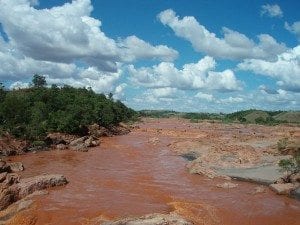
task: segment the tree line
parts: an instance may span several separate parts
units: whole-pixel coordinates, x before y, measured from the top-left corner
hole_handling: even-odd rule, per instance
[[[59,132],[83,135],[87,132],[87,126],[96,123],[104,127],[114,126],[123,121],[127,121],[133,118],[137,113],[126,106],[119,100],[114,101],[111,94],[108,98],[103,94],[96,93],[90,88],[76,88],[71,86],[65,85],[61,87],[54,85],[47,87],[45,77],[36,74],[33,78],[31,87],[23,89],[7,90],[0,82],[0,132],[7,132],[18,138],[30,140],[42,140],[48,132]]]

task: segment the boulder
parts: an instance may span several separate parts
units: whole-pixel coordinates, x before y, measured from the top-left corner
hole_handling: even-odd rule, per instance
[[[292,196],[298,199],[300,199],[300,187],[297,188],[291,192]]]
[[[6,172],[10,172],[10,168],[8,164],[4,161],[0,161],[0,173]]]
[[[99,145],[99,141],[94,139],[91,135],[90,137],[89,137],[84,141],[86,142],[84,142],[86,147],[94,147]]]
[[[56,148],[56,149],[60,150],[64,150],[68,148],[68,146],[64,144],[59,144],[55,146]]]
[[[18,174],[14,173],[8,173],[6,176],[6,178],[3,183],[8,186],[11,185],[18,183],[19,183],[20,179],[20,176]]]
[[[4,156],[9,156],[13,155],[22,154],[27,151],[28,147],[29,147],[29,143],[25,141],[15,139],[7,133],[4,133],[0,138],[0,154]]]
[[[23,179],[21,179],[19,183],[16,186],[18,190],[18,199],[21,199],[30,194],[31,194],[36,191],[45,189],[50,187],[66,185],[68,182],[66,178],[62,175],[56,174],[53,174],[49,175],[41,175],[29,178]]]
[[[17,155],[17,150],[13,148],[9,148],[11,147],[7,148],[1,150],[3,156],[12,156]]]
[[[85,144],[86,143],[82,143],[80,144],[79,144],[72,146],[68,147],[72,150],[75,151],[87,152],[88,150],[88,149]]]
[[[264,186],[258,186],[256,187],[255,187],[253,192],[252,193],[252,194],[265,193],[266,191],[266,187]]]
[[[14,202],[15,202],[15,193],[11,190],[13,189],[1,189],[0,194],[0,210],[2,210]]]
[[[95,140],[95,138],[91,136],[83,136],[85,137],[78,138],[72,141],[69,145],[69,146],[71,150],[79,151],[83,151],[84,152],[88,151],[87,147],[94,147],[99,145],[99,141],[97,140]]]
[[[11,204],[37,191],[45,189],[51,187],[64,185],[68,183],[67,179],[62,175],[42,175],[30,178],[20,180],[18,174],[7,174],[6,180],[3,182],[10,182],[5,185],[2,185],[0,193],[0,210],[4,209]]]
[[[57,132],[58,133],[49,133],[46,138],[45,141],[45,143],[49,145],[68,144],[73,140],[77,138],[75,135],[71,135]]]
[[[7,164],[9,165],[11,171],[14,172],[19,172],[24,170],[24,167],[22,163],[20,162],[15,162]]]
[[[276,184],[272,184],[269,186],[271,190],[275,192],[280,195],[289,195],[292,191],[296,189],[298,185],[291,183],[278,183]]]
[[[239,185],[237,184],[235,184],[230,182],[226,182],[222,184],[218,184],[217,187],[227,189],[235,188]]]
[[[1,183],[6,179],[7,173],[8,172],[2,172],[4,173],[0,173],[0,183]]]
[[[106,128],[104,127],[102,127],[97,124],[93,124],[89,126],[88,127],[88,134],[93,137],[95,138],[99,138],[103,136],[112,136],[111,132]]]
[[[174,213],[169,213],[171,214],[155,214],[147,215],[142,217],[134,218],[127,218],[115,221],[101,223],[104,225],[192,225],[192,223],[186,220],[180,216]]]
[[[296,182],[300,183],[300,172],[298,172],[298,173],[290,175],[290,179],[291,183],[298,183]]]
[[[69,146],[74,146],[81,145],[85,143],[85,139],[86,140],[89,138],[86,136],[82,137],[81,137],[74,140],[69,143]]]
[[[232,179],[228,176],[221,174],[218,173],[214,170],[210,168],[204,166],[197,162],[193,161],[191,161],[188,165],[187,163],[187,168],[188,168],[190,173],[192,174],[196,174],[203,175],[211,179],[215,178],[219,178],[227,180],[231,180]]]

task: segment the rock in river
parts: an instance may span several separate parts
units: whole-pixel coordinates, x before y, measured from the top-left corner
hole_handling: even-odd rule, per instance
[[[104,225],[191,225],[193,224],[189,222],[180,216],[175,213],[172,213],[168,214],[152,214],[137,218],[128,218],[115,221],[102,223]]]
[[[62,175],[54,174],[50,175],[41,175],[29,178],[23,179],[11,180],[14,182],[9,182],[9,184],[5,185],[5,182],[2,184],[0,192],[0,210],[4,209],[5,208],[14,202],[19,200],[36,191],[45,189],[51,187],[64,185],[68,183],[67,179]],[[7,179],[8,179],[8,175],[14,175],[12,174],[8,174],[6,178]]]
[[[297,188],[297,185],[292,183],[280,183],[276,184],[271,184],[270,186],[271,190],[272,190],[278,194],[281,195],[288,195],[294,190]]]

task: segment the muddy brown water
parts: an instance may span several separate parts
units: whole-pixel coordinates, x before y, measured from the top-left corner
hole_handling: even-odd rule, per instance
[[[264,193],[252,195],[252,192],[257,185],[244,182],[235,182],[240,186],[228,190],[215,187],[224,180],[210,180],[202,176],[189,174],[185,167],[187,161],[173,153],[167,146],[176,139],[172,137],[147,132],[147,129],[157,128],[174,130],[187,129],[186,124],[178,120],[152,120],[141,125],[141,129],[135,130],[128,135],[103,138],[100,146],[92,149],[87,153],[68,151],[51,151],[34,154],[28,154],[11,158],[14,161],[22,161],[26,169],[22,174],[22,177],[28,177],[45,173],[57,173],[65,175],[69,181],[68,185],[50,190],[48,195],[36,197],[36,206],[29,210],[27,214],[35,217],[36,225],[68,225],[93,224],[93,218],[101,217],[113,219],[131,216],[138,216],[151,213],[167,213],[174,210],[197,224],[252,225],[300,225],[300,201],[277,195],[268,190]],[[148,141],[155,136],[160,140],[154,144]]]

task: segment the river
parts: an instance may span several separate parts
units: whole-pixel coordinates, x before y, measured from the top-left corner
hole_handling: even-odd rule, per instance
[[[35,225],[69,225],[96,224],[97,218],[113,219],[130,216],[137,216],[152,213],[167,213],[174,210],[186,218],[192,220],[195,224],[250,225],[300,225],[300,201],[295,200],[287,197],[279,196],[268,190],[264,193],[258,194],[253,194],[253,190],[257,185],[245,182],[237,182],[239,187],[232,189],[217,188],[216,185],[225,181],[217,179],[211,180],[202,176],[189,174],[185,166],[187,161],[177,155],[168,148],[169,144],[173,142],[175,137],[158,135],[159,141],[154,144],[148,140],[154,137],[153,132],[147,132],[147,129],[167,129],[175,131],[186,128],[181,121],[171,120],[150,120],[127,135],[102,138],[100,146],[92,149],[88,152],[60,151],[49,151],[12,157],[12,161],[22,161],[26,169],[22,173],[22,177],[28,177],[45,173],[57,173],[65,175],[70,183],[64,187],[54,188],[46,195],[36,197],[34,206],[23,215],[24,219],[28,215],[35,217]]]

